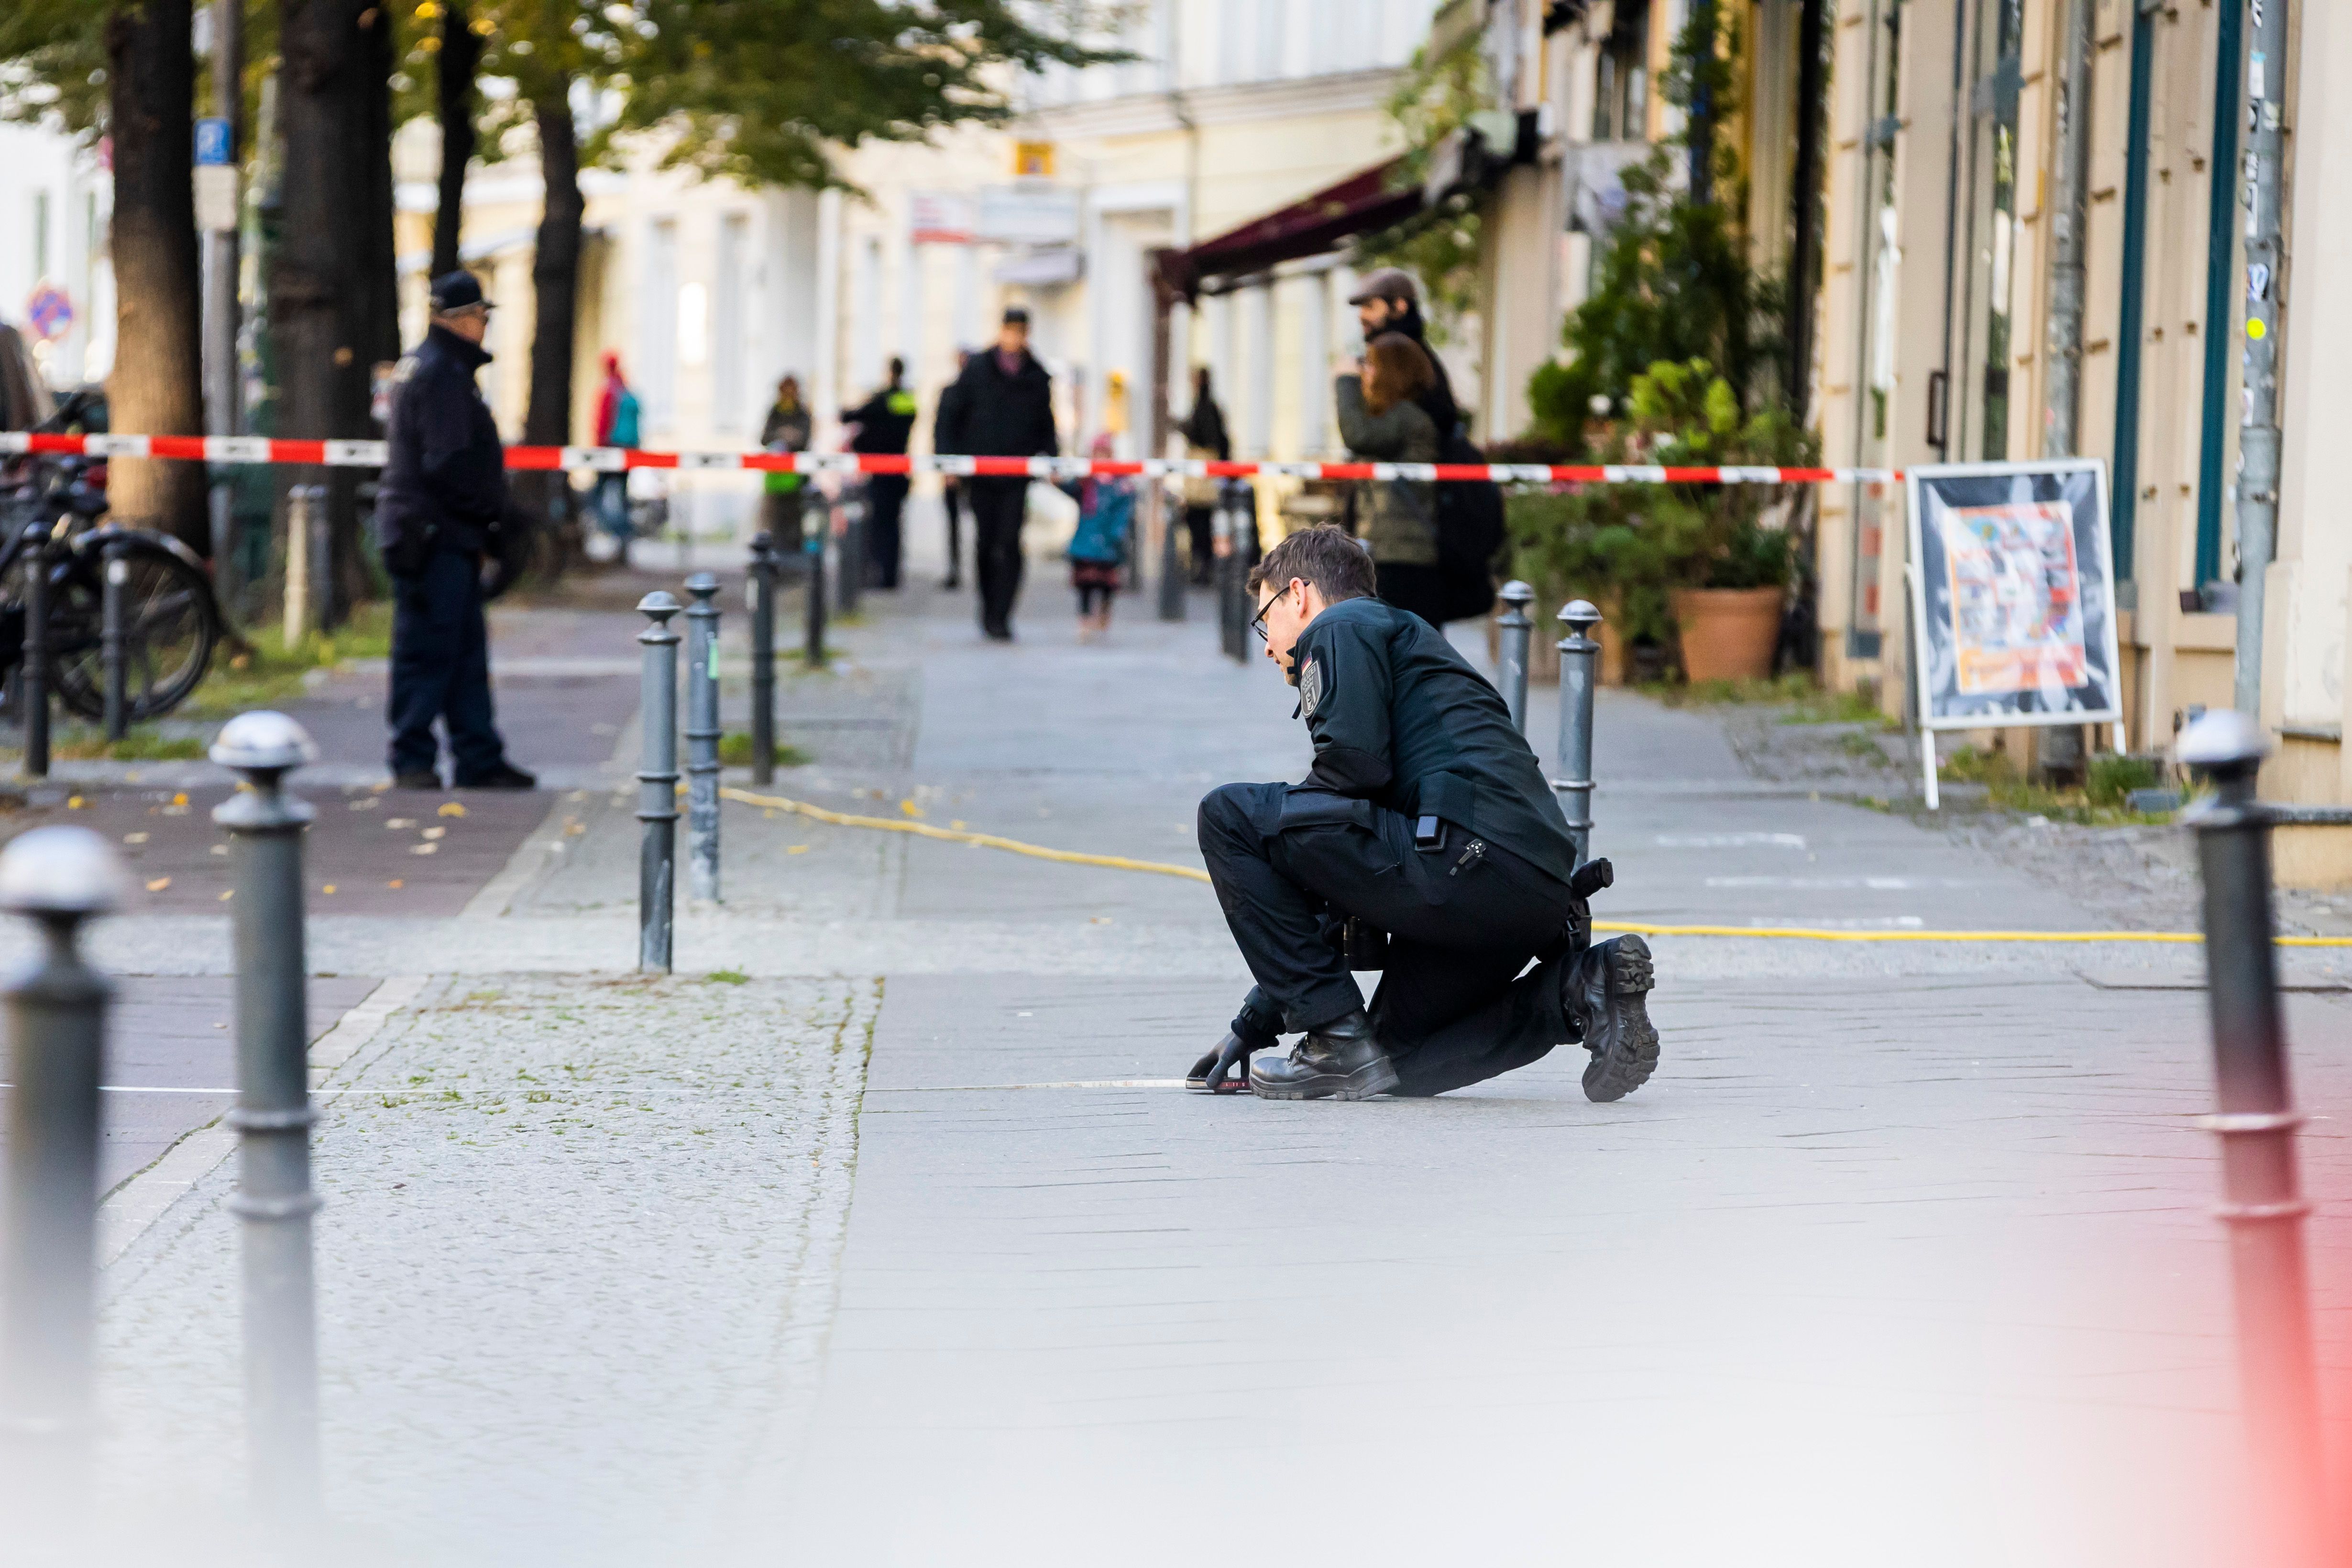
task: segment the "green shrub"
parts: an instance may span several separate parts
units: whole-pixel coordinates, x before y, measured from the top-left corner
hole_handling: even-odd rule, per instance
[[[2164,784],[2162,768],[2157,758],[2125,754],[2103,753],[2093,756],[2088,764],[2084,789],[2092,805],[2113,809],[2121,807],[2128,791],[2156,788]]]
[[[754,758],[752,739],[748,732],[733,732],[723,736],[719,744],[719,762],[726,767],[747,767],[752,764]],[[774,747],[773,765],[783,767],[803,766],[814,760],[813,755],[795,746],[780,743]]]

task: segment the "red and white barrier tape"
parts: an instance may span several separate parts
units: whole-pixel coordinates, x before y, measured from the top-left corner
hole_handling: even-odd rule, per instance
[[[821,474],[940,474],[964,476],[1020,476],[1066,480],[1089,476],[1229,477],[1271,476],[1325,480],[1491,481],[1501,484],[1582,483],[1789,484],[1892,482],[1902,476],[1897,469],[1811,467],[1386,464],[1297,462],[1223,462],[1186,459],[1103,461],[1076,457],[997,457],[745,452],[666,452],[604,447],[518,445],[506,448],[506,465],[510,470],[616,472],[638,468]],[[0,455],[27,454],[380,468],[387,457],[383,441],[285,440],[257,437],[43,434],[0,431]]]

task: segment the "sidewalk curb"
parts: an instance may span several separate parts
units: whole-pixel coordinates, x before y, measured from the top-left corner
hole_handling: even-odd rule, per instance
[[[147,1168],[122,1183],[103,1201],[99,1213],[99,1266],[103,1269],[112,1266],[187,1193],[209,1176],[236,1148],[236,1134],[217,1120],[184,1135]],[[312,1045],[310,1059],[314,1089],[323,1084],[377,1035],[394,1014],[416,1001],[431,977],[413,974],[387,977]]]

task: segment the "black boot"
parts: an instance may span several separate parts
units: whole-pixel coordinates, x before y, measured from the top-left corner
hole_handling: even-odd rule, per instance
[[[1250,1085],[1257,1097],[1279,1100],[1338,1099],[1362,1100],[1391,1091],[1400,1080],[1361,1008],[1309,1032],[1286,1059],[1267,1053],[1250,1065]]]
[[[1617,1101],[1642,1086],[1656,1069],[1660,1037],[1646,1015],[1645,997],[1654,985],[1653,957],[1643,936],[1630,934],[1594,945],[1577,956],[1565,980],[1565,1010],[1582,1029],[1581,1040],[1591,1055],[1581,1079],[1588,1100],[1601,1103]]]

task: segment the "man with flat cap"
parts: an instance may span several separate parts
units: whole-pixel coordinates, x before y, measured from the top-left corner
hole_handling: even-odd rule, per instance
[[[481,348],[493,306],[472,274],[460,270],[435,278],[430,287],[430,322],[425,340],[400,361],[395,377],[376,516],[384,564],[394,581],[395,601],[388,719],[392,732],[388,761],[397,789],[441,789],[435,720],[446,729],[457,789],[530,789],[537,780],[508,762],[496,725],[488,674],[484,565],[523,524],[508,496],[502,443],[475,377],[492,356]]]
[[[942,454],[1026,457],[1058,454],[1058,435],[1053,409],[1050,376],[1028,349],[1030,314],[1017,305],[1005,310],[995,347],[972,355],[940,403],[935,429],[935,450]],[[1013,639],[1010,619],[1024,573],[1020,535],[1029,482],[1025,476],[990,476],[961,480],[973,516],[981,627],[989,639],[1006,643]]]
[[[1368,345],[1383,333],[1403,333],[1422,347],[1435,372],[1435,384],[1415,401],[1436,424],[1441,444],[1453,437],[1462,419],[1443,360],[1427,341],[1427,325],[1420,308],[1418,285],[1411,274],[1398,267],[1382,267],[1362,276],[1348,301],[1357,308],[1363,340]]]

